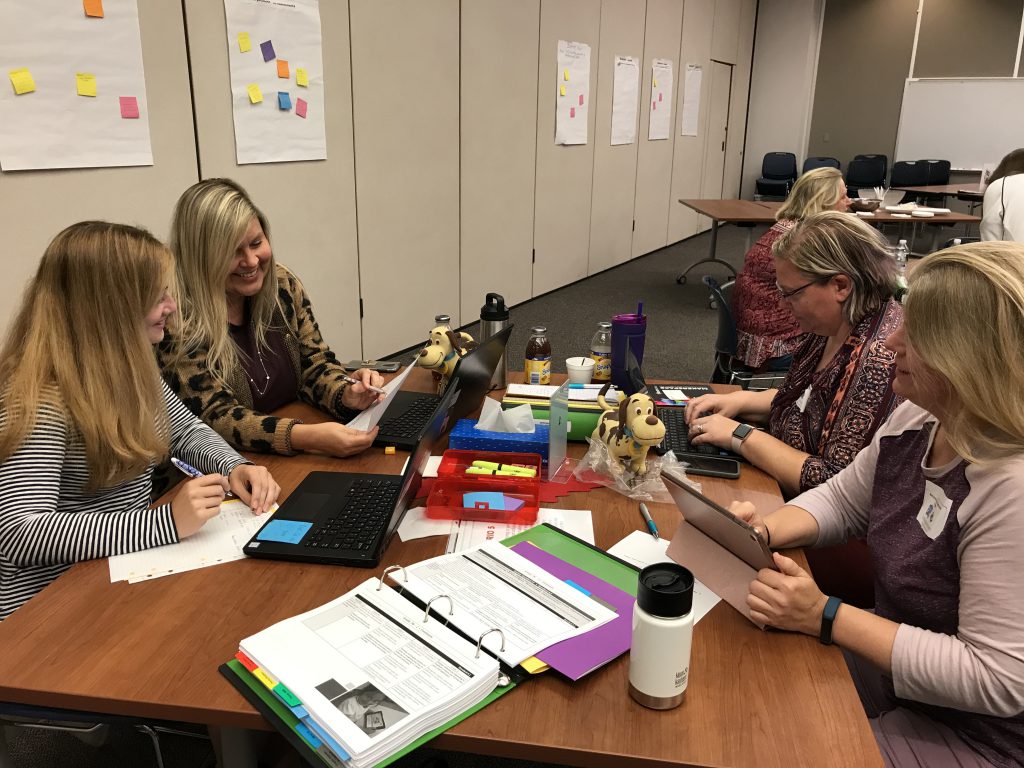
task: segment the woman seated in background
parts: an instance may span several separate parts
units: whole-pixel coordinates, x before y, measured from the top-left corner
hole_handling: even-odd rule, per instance
[[[218,514],[226,491],[230,489],[258,514],[270,509],[280,489],[266,469],[249,464],[186,408],[161,380],[151,347],[163,338],[167,319],[176,309],[168,287],[175,276],[170,252],[148,233],[133,227],[103,222],[82,222],[65,229],[49,244],[9,331],[0,360],[0,620],[8,616],[76,562],[170,544],[196,533],[207,520]],[[185,482],[170,503],[150,508],[154,466],[171,454],[210,474]]]
[[[742,271],[737,275],[731,301],[737,329],[737,350],[734,356],[753,371],[786,370],[791,363],[792,354],[801,342],[803,333],[788,303],[780,296],[776,286],[776,276],[771,247],[778,238],[806,216],[826,210],[847,211],[850,202],[840,170],[833,168],[818,168],[801,176],[776,214],[777,221],[747,252]]]
[[[895,392],[907,399],[845,471],[761,520],[749,504],[734,505],[734,512],[760,529],[773,547],[810,546],[866,535],[876,575],[874,614],[829,599],[795,561],[776,553],[777,571],[761,570],[747,597],[754,618],[781,629],[803,632],[842,645],[887,766],[1024,766],[1024,594],[1019,584],[1024,522],[1019,503],[1024,494],[1024,292],[1024,247],[1007,243],[975,243],[941,251],[923,259],[911,274],[904,326],[886,341],[896,356]]]
[[[1007,154],[996,167],[989,178],[985,189],[983,205],[983,217],[980,226],[981,240],[1002,240],[1024,242],[1024,174],[1024,149],[1016,149]]]
[[[344,421],[377,401],[379,395],[368,388],[382,385],[382,376],[362,368],[351,375],[358,383],[348,385],[343,368],[321,335],[309,299],[298,277],[274,259],[269,237],[269,222],[240,185],[228,179],[209,179],[192,186],[178,199],[172,223],[171,247],[176,257],[181,294],[180,330],[160,346],[160,360],[167,381],[189,408],[238,449],[290,455],[307,449],[341,457],[359,453],[371,445],[378,431],[353,430],[334,420],[314,425],[267,414],[298,399]]]

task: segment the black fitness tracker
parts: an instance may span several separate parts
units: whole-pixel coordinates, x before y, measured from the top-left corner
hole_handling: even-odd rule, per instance
[[[733,453],[740,454],[740,448],[744,440],[754,431],[754,427],[748,424],[739,424],[732,433],[732,439],[731,446]]]
[[[832,644],[833,624],[837,613],[842,601],[839,597],[831,596],[828,598],[822,614],[821,625],[819,639],[822,644],[827,645]]]

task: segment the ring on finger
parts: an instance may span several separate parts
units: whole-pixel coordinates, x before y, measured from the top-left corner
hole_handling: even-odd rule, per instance
[[[704,427],[703,425],[698,423],[696,426],[696,430],[698,434],[703,434],[704,432]]]

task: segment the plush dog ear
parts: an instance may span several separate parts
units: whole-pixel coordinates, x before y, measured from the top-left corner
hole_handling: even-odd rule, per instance
[[[445,333],[449,341],[451,348],[455,353],[459,357],[463,356],[458,339],[451,330],[446,330]]]
[[[625,393],[622,393],[623,399],[620,404],[618,418],[620,426],[625,429],[627,425],[628,409],[630,397],[625,397]]]

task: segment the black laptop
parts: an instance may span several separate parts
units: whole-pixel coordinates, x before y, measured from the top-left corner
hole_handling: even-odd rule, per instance
[[[513,327],[512,324],[471,350],[459,360],[446,389],[456,388],[461,392],[452,409],[452,422],[468,417],[479,408],[490,389],[491,380],[504,352]],[[379,423],[380,430],[373,444],[379,446],[393,446],[405,450],[414,450],[425,428],[440,399],[441,395],[418,392],[400,391],[393,394]]]
[[[419,492],[424,468],[433,448],[454,423],[452,413],[459,391],[456,387],[449,387],[439,401],[415,450],[411,455],[402,475],[325,472],[310,472],[243,548],[245,554],[256,557],[374,568],[410,504]]]

